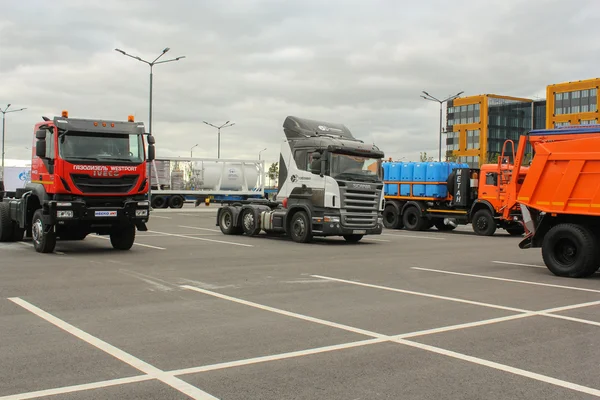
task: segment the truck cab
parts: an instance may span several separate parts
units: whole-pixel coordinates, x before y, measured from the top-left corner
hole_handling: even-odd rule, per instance
[[[261,230],[288,233],[296,242],[308,242],[315,236],[342,236],[348,241],[357,242],[365,235],[382,233],[382,220],[383,202],[382,160],[385,154],[375,146],[354,138],[345,125],[288,116],[282,124],[286,138],[281,147],[279,166],[278,191],[273,202],[267,202],[225,207],[219,210],[217,223],[224,233],[233,233],[238,225],[238,233],[256,234]],[[224,220],[232,218],[232,225],[227,225]]]
[[[109,235],[114,248],[124,250],[131,248],[134,242],[136,230],[148,230],[145,225],[149,218],[148,185],[146,161],[154,158],[154,137],[148,136],[148,155],[145,149],[145,129],[143,123],[136,123],[131,115],[127,121],[109,121],[97,119],[74,119],[68,117],[68,112],[63,111],[62,115],[51,120],[45,117],[44,121],[36,124],[34,130],[31,173],[31,182],[17,192],[15,198],[4,199],[0,206],[9,214],[10,224],[5,216],[0,222],[0,239],[22,240],[24,231],[31,235],[35,249],[39,252],[52,252],[57,240],[81,240],[91,233]]]

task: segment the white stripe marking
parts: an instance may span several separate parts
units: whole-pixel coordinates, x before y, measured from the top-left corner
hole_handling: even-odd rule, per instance
[[[183,226],[179,225],[178,227],[191,229],[200,230],[215,232],[217,232],[221,233],[221,231],[217,229],[212,229],[196,227],[187,226]]]
[[[154,215],[151,214],[150,218],[168,219],[173,219],[170,217],[162,216]]]
[[[83,331],[22,299],[17,297],[8,299],[41,318],[76,337],[122,361],[156,379],[178,390],[194,399],[216,399],[216,398],[192,385],[159,369],[108,343]]]
[[[155,249],[160,250],[166,250],[166,248],[159,247],[145,244],[135,242],[134,245],[139,246]],[[102,239],[106,240],[110,240],[110,238],[97,235],[91,235],[87,237]]]
[[[583,303],[573,305],[558,307],[550,309],[542,310],[540,312],[548,313],[552,313],[570,310],[580,308],[591,306],[600,305],[600,301],[595,301],[591,302]]]
[[[528,378],[539,381],[544,382],[572,390],[600,397],[600,390],[543,375],[487,360],[448,350],[420,343],[399,339],[395,340],[395,342],[423,350],[458,359],[479,365],[488,367],[494,369],[503,371]]]
[[[2,396],[1,395],[0,400],[22,400],[55,395],[96,389],[133,383],[146,381],[156,379],[148,375],[142,375],[140,376],[130,377],[96,382],[94,383],[83,384],[57,388],[36,391],[12,395]]]
[[[363,240],[364,241],[368,241],[385,242],[391,242],[390,240],[378,239],[373,238],[369,237],[368,237]]]
[[[155,231],[149,231],[147,232],[156,233],[160,233],[169,236],[184,238],[188,238],[189,239],[205,241],[217,243],[234,245],[238,246],[249,247],[254,247],[253,245],[237,243],[233,242],[223,241],[203,238],[184,235],[168,233],[161,232]]]
[[[370,284],[347,280],[318,275],[310,275],[313,277],[346,283],[361,286],[374,288],[396,292],[420,296],[443,300],[456,302],[492,308],[515,312],[522,313],[527,313],[531,311],[522,309],[474,301],[457,298],[442,296],[426,293],[412,291],[377,285]]]
[[[348,331],[359,334],[377,338],[386,338],[389,337],[378,333],[333,322],[303,315],[252,302],[229,296],[220,293],[214,292],[188,285],[181,285],[182,288],[191,290],[215,297],[260,309],[283,315],[316,323]]]
[[[432,272],[454,275],[470,277],[493,280],[516,283],[527,284],[531,285],[540,286],[550,287],[563,289],[580,291],[596,293],[600,293],[600,290],[589,289],[585,288],[576,287],[545,283],[517,280],[505,278],[495,277],[481,275],[462,273],[440,270],[417,267],[410,267],[413,269]]]
[[[522,266],[538,268],[542,268],[547,269],[547,267],[538,265],[528,264],[517,263],[500,261],[492,261],[492,263],[503,264],[509,265]]]
[[[399,237],[414,238],[432,240],[446,240],[446,238],[442,238],[426,236],[416,235],[397,234],[393,234],[383,233],[380,235],[388,236]]]

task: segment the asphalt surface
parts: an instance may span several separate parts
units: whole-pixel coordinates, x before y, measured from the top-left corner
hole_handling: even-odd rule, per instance
[[[135,247],[126,253],[113,250],[106,238],[90,237],[80,242],[59,242],[55,254],[36,254],[29,242],[0,244],[0,400],[37,398],[44,399],[431,399],[590,399],[600,397],[600,379],[597,370],[600,348],[596,343],[600,327],[600,285],[598,276],[583,280],[554,277],[543,265],[539,250],[520,250],[517,239],[499,230],[494,237],[476,237],[468,226],[449,233],[432,229],[426,232],[388,231],[352,245],[337,237],[300,245],[281,237],[224,236],[215,225],[215,206],[153,211],[148,232],[139,232]]]

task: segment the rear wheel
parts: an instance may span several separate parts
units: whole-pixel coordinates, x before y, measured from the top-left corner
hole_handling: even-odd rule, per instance
[[[360,241],[363,237],[365,235],[359,234],[351,234],[349,235],[345,235],[343,236],[346,241],[352,243],[356,243]]]
[[[56,244],[56,235],[52,228],[45,225],[43,219],[43,213],[42,209],[37,209],[34,213],[32,220],[32,240],[35,250],[40,253],[51,253],[54,251]]]
[[[5,242],[10,241],[13,235],[13,222],[10,218],[9,211],[9,207],[8,203],[0,202],[0,242]]]
[[[115,228],[110,234],[110,242],[114,249],[121,250],[129,250],[134,245],[135,239],[136,229],[134,225],[127,225],[127,226]]]
[[[166,198],[163,196],[153,196],[151,202],[152,209],[153,208],[158,209],[165,208],[168,206]]]
[[[223,234],[228,235],[237,235],[242,233],[242,227],[238,226],[234,226],[234,220],[233,211],[229,208],[223,208],[220,213],[218,221],[219,227]]]
[[[242,228],[245,235],[250,236],[258,235],[261,230],[259,221],[256,217],[255,213],[253,209],[245,209],[242,213]]]
[[[176,195],[169,198],[169,207],[175,209],[179,209],[183,207],[184,203],[185,202],[183,197],[178,195]]]
[[[496,229],[496,222],[493,217],[490,211],[486,209],[482,209],[477,211],[474,215],[472,222],[473,231],[478,235],[483,236],[491,236],[495,233]]]
[[[600,252],[596,244],[597,238],[591,230],[584,226],[564,223],[555,226],[549,230],[544,239],[542,246],[542,255],[547,268],[554,274],[562,277],[583,278],[591,275],[598,269],[598,265],[600,261]]]
[[[306,212],[302,211],[297,211],[293,216],[290,222],[290,235],[293,241],[300,243],[306,243],[312,241],[312,236],[310,222]]]
[[[412,231],[419,231],[423,230],[427,227],[428,223],[421,215],[419,211],[416,207],[412,206],[404,210],[403,219],[403,224],[406,229]]]

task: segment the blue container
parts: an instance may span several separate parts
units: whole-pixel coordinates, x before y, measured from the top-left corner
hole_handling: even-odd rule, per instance
[[[419,162],[414,164],[414,168],[413,179],[414,182],[425,182],[427,173],[427,163],[423,163]],[[413,196],[422,197],[426,196],[426,185],[422,184],[414,184],[413,187]]]
[[[400,181],[403,182],[412,182],[413,180],[414,166],[414,162],[406,162],[402,163]],[[410,189],[410,184],[402,184],[400,187],[401,196],[411,196]]]
[[[400,175],[400,169],[401,163],[392,162],[389,166],[389,173],[387,181],[391,182],[395,182],[399,181]],[[398,185],[392,183],[388,185],[387,194],[393,196],[398,196]]]
[[[385,162],[382,164],[383,172],[383,178],[384,182],[389,180],[389,176],[391,163],[389,162]],[[384,184],[384,195],[388,195],[389,187],[391,185],[387,184]]]
[[[447,188],[445,182],[448,176],[449,170],[449,164],[444,162],[432,162],[427,165],[426,178],[426,182],[434,182],[439,183],[443,182],[445,184],[430,184],[426,185],[426,197],[442,198],[447,196]]]

